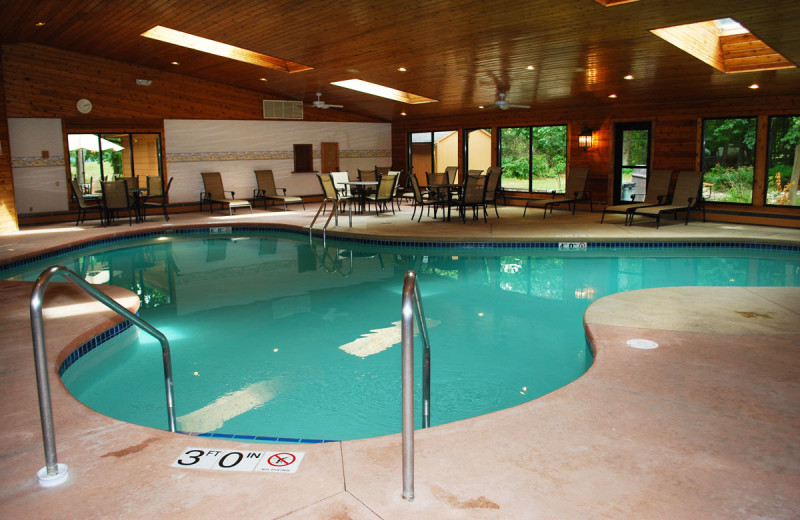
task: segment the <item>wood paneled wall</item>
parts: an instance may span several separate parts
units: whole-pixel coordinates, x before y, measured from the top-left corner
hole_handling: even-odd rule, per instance
[[[16,207],[14,193],[9,136],[6,112],[5,98],[3,94],[3,72],[0,68],[0,233],[14,232],[18,230],[18,225]]]

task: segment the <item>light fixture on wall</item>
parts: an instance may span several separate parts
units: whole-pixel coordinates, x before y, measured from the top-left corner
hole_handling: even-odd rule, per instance
[[[584,127],[578,137],[578,145],[582,150],[586,150],[592,147],[593,141],[593,131],[585,123]]]

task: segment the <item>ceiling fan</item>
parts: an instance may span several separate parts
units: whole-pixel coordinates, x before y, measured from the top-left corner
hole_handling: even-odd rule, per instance
[[[506,94],[503,92],[498,93],[499,99],[494,102],[494,105],[486,105],[485,108],[499,108],[502,110],[506,110],[510,108],[522,108],[527,109],[532,108],[528,105],[520,105],[510,104],[510,102],[505,99]]]
[[[316,92],[317,100],[313,102],[313,106],[320,109],[337,108],[343,108],[343,105],[328,104],[321,100],[321,92]]]

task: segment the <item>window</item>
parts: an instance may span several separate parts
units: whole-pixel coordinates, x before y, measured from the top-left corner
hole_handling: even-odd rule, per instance
[[[756,117],[734,118],[704,119],[703,124],[703,140],[702,171],[705,172],[703,194],[706,200],[715,202],[752,204],[753,172],[755,159],[756,127]]]
[[[500,164],[503,168],[502,185],[505,189],[515,189],[534,192],[541,191],[552,191],[563,192],[565,188],[567,145],[567,125],[505,128],[500,129]]]
[[[800,116],[774,116],[769,118],[768,150],[767,160],[766,205],[779,205],[800,206],[800,197],[798,197],[798,186],[800,179]]]
[[[68,137],[70,179],[77,180],[86,193],[100,193],[100,181],[124,178],[135,179],[139,187],[146,187],[146,176],[157,176],[162,177],[161,138],[159,133],[69,133]]]
[[[490,128],[466,130],[466,151],[465,170],[482,170],[484,173],[492,166],[491,157],[492,136]]]
[[[458,165],[459,152],[458,147],[458,131],[421,132],[411,133],[409,137],[409,156],[410,172],[415,174],[421,185],[427,185],[426,172],[444,172],[446,167]]]

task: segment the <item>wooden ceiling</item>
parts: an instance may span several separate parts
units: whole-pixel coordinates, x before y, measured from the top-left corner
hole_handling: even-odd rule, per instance
[[[651,29],[729,17],[735,19],[794,64],[800,64],[800,3],[796,0],[642,0],[606,7],[595,0],[522,1],[424,0],[416,2],[365,0],[334,2],[292,0],[0,0],[0,42],[7,43],[30,42],[145,67],[200,78],[263,93],[265,98],[301,100],[310,105],[319,90],[326,103],[345,105],[343,110],[386,121],[397,120],[404,111],[409,119],[480,115],[479,104],[492,104],[502,90],[510,103],[545,108],[574,107],[588,104],[695,103],[713,99],[800,95],[800,69],[724,74],[650,33]],[[313,67],[310,71],[287,73],[243,63],[145,38],[139,35],[156,24]],[[329,83],[354,77],[439,100],[431,104],[409,105],[333,86]],[[756,93],[746,88],[755,82],[761,87]]]

